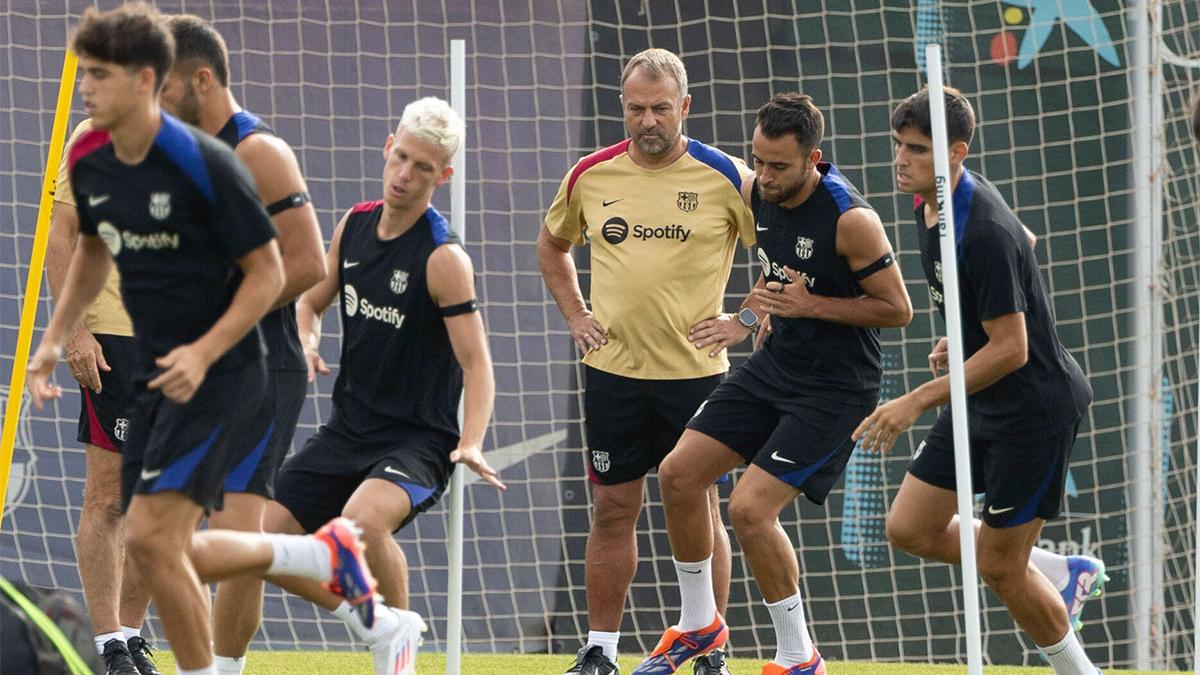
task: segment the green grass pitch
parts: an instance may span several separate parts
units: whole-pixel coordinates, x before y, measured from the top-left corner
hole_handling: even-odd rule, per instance
[[[348,675],[372,672],[371,659],[365,652],[276,652],[252,652],[247,659],[245,675]],[[462,675],[557,675],[571,665],[570,655],[468,654],[463,658]],[[830,675],[947,675],[964,673],[964,667],[959,665],[945,665],[845,662],[829,662]],[[446,672],[444,654],[421,652],[417,662],[417,673],[432,675]],[[1051,669],[1044,667],[987,666],[986,675],[1052,675]],[[732,675],[757,675],[763,662],[756,659],[731,659],[729,666]],[[156,652],[155,657],[164,673],[174,672],[174,663],[170,652]],[[632,672],[638,661],[636,656],[623,655],[619,661],[624,673]],[[1132,674],[1145,671],[1127,671],[1105,670],[1106,675],[1114,673]],[[690,664],[678,672],[691,675]]]

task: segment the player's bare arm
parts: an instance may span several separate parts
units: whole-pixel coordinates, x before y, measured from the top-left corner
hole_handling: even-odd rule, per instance
[[[456,359],[463,370],[463,424],[458,447],[450,454],[451,461],[464,464],[487,482],[500,489],[505,489],[496,472],[487,462],[482,453],[482,444],[493,409],[495,388],[492,364],[481,314],[476,310],[462,312],[443,318]],[[476,302],[473,267],[469,257],[461,247],[455,244],[444,244],[431,254],[427,263],[427,282],[430,295],[439,308],[461,308],[464,304]]]
[[[756,283],[742,303],[738,313],[726,313],[701,321],[689,328],[688,339],[697,349],[713,346],[708,355],[715,358],[723,350],[738,344],[757,329],[761,329],[768,317],[766,310],[760,305],[753,290],[765,288],[765,278],[760,274]],[[739,313],[747,308],[752,311],[757,319],[757,326],[750,326],[739,319]],[[755,349],[762,343],[756,338]]]
[[[776,281],[768,282],[764,288],[752,291],[760,304],[770,314],[785,317],[808,317],[859,327],[903,327],[911,321],[912,307],[899,269],[894,260],[858,281],[865,293],[857,298],[836,298],[811,294],[797,271],[784,267],[791,283],[786,285]],[[855,208],[845,212],[838,221],[837,252],[846,260],[852,272],[869,271],[870,266],[883,264],[893,253],[877,214],[869,209]]]
[[[1028,359],[1024,312],[1015,312],[983,321],[982,325],[989,341],[964,363],[964,374],[967,393],[971,394],[987,388],[1008,374],[1022,367]],[[852,436],[855,441],[862,439],[864,449],[880,452],[888,451],[899,435],[908,429],[925,410],[948,403],[950,396],[949,375],[942,375],[924,384],[905,395],[882,404],[858,426]],[[931,363],[938,350],[935,346],[934,353],[930,355]]]
[[[56,302],[60,300],[78,233],[78,212],[73,204],[55,201],[52,210],[50,231],[47,243],[45,269],[52,296]],[[102,347],[82,321],[77,324],[65,345],[67,365],[73,377],[83,386],[97,393],[102,391],[101,371],[107,372],[111,370],[105,359]]]
[[[338,294],[340,277],[339,270],[340,242],[345,224],[351,212],[347,211],[337,225],[331,240],[330,249],[326,254],[323,264],[327,271],[322,279],[302,293],[296,303],[296,315],[299,339],[303,348],[308,372],[308,381],[313,381],[316,373],[327,375],[331,371],[320,355],[319,348],[322,327],[321,318]]]
[[[309,201],[298,206],[285,209],[270,217],[278,232],[278,241],[285,274],[284,288],[271,309],[285,305],[326,276],[322,237],[315,209]],[[236,146],[236,153],[253,175],[262,203],[269,205],[293,195],[307,194],[307,188],[294,153],[283,140],[270,134],[250,134]]]
[[[167,354],[156,358],[156,365],[165,370],[147,383],[149,389],[159,389],[172,401],[181,404],[187,403],[202,383],[209,367],[252,329],[270,308],[283,286],[283,270],[277,243],[272,239],[239,258],[237,263],[243,274],[243,278],[227,310],[207,332],[194,342],[176,347]]]
[[[545,282],[550,290],[567,324],[572,338],[582,353],[600,349],[607,341],[607,331],[595,318],[591,310],[587,308],[578,281],[577,272],[574,261],[570,254],[571,242],[555,236],[543,225],[538,237],[537,247],[539,262]]]
[[[112,259],[107,247],[98,236],[79,236],[69,267],[56,310],[39,346],[29,361],[26,383],[36,409],[40,410],[45,399],[59,399],[62,390],[56,385],[50,384],[49,379],[58,360],[61,356],[67,335],[79,323],[86,308],[102,290],[112,265]]]

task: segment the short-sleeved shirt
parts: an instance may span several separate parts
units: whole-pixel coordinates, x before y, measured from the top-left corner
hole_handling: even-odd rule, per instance
[[[964,170],[952,197],[957,246],[962,333],[965,359],[973,355],[989,341],[982,322],[1023,311],[1027,337],[1028,363],[968,398],[970,435],[986,439],[1048,437],[1071,427],[1080,420],[1091,400],[1092,391],[1080,367],[1057,338],[1052,307],[1033,249],[1018,217],[1004,201],[995,186],[974,171]],[[917,197],[915,212],[919,233],[922,262],[933,302],[945,317],[939,228],[925,226],[924,203]]]
[[[340,237],[338,269],[343,333],[340,366],[333,393],[334,415],[330,424],[357,438],[389,437],[413,428],[432,429],[458,437],[457,411],[463,384],[463,373],[452,348],[443,315],[429,293],[427,277],[428,259],[439,246],[460,242],[443,216],[431,206],[412,227],[392,239],[381,240],[376,231],[385,206],[381,200],[354,205],[347,217]]]
[[[127,337],[133,334],[132,323],[121,301],[119,272],[114,265],[101,292],[86,309],[82,320],[85,327],[94,334],[114,335]],[[80,136],[92,130],[91,119],[85,119],[76,126],[68,141],[59,165],[54,194],[54,201],[76,207],[68,170],[68,161],[72,147]]]
[[[735,246],[739,236],[747,247],[754,242],[753,219],[741,196],[741,175],[745,164],[699,141],[687,139],[687,151],[673,164],[657,170],[642,168],[628,155],[629,139],[581,159],[565,177],[545,219],[550,234],[578,245],[591,243],[591,305],[597,321],[608,329],[608,344],[584,356],[584,363],[601,371],[638,379],[690,379],[724,373],[729,367],[724,350],[717,359],[687,341],[690,326],[721,313]]]
[[[307,367],[299,337],[295,309],[295,300],[267,313],[259,323],[267,349],[267,365],[272,370],[306,371]],[[248,136],[259,133],[275,136],[273,130],[255,115],[243,110],[234,113],[216,136],[234,150]]]
[[[821,162],[814,168],[822,175],[811,195],[800,204],[790,209],[762,200],[756,183],[752,198],[758,241],[757,257],[765,280],[791,284],[783,267],[794,269],[813,295],[841,298],[856,298],[864,293],[846,260],[837,250],[838,223],[843,214],[854,208],[871,208],[856,188],[831,163]],[[761,349],[754,352],[744,366],[787,390],[825,397],[864,396],[873,399],[880,387],[882,372],[879,329],[805,317],[792,318],[772,316],[771,330]]]
[[[80,137],[70,155],[70,171],[82,234],[101,237],[121,273],[121,296],[132,319],[136,337],[144,355],[142,378],[153,370],[153,359],[180,345],[193,342],[207,332],[227,310],[242,279],[236,261],[276,236],[247,169],[223,143],[163,112],[160,129],[144,160],[133,166],[119,160],[107,131],[94,130]],[[238,367],[263,357],[264,347],[257,326],[209,367],[214,372]]]

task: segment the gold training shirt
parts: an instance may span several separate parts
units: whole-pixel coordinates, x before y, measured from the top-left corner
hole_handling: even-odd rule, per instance
[[[546,217],[548,232],[575,245],[591,244],[591,306],[597,320],[608,330],[608,344],[584,357],[585,364],[606,372],[639,379],[690,379],[722,373],[729,369],[726,353],[710,358],[708,349],[696,349],[687,339],[687,331],[695,323],[720,314],[738,236],[747,247],[754,243],[753,217],[740,195],[741,175],[746,164],[696,140],[687,139],[687,150],[675,163],[653,171],[637,165],[628,154],[629,139],[583,158],[565,177]]]
[[[94,334],[133,336],[132,323],[122,304],[119,287],[120,279],[119,274],[114,263],[105,285],[99,294],[86,310],[82,322]],[[66,145],[59,165],[54,194],[54,201],[76,207],[75,200],[68,172],[68,160],[71,150],[77,139],[92,128],[91,119],[85,119],[73,131]]]

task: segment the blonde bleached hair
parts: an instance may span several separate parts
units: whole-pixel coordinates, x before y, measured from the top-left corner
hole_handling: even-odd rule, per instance
[[[465,123],[455,110],[445,101],[436,97],[426,97],[408,104],[405,108],[395,133],[398,137],[403,130],[425,141],[440,146],[446,153],[445,164],[449,165],[465,137]]]
[[[684,64],[678,56],[668,50],[657,48],[649,48],[632,57],[623,70],[621,81],[622,88],[631,75],[638,69],[656,80],[664,76],[669,76],[676,82],[680,100],[687,96],[688,80]]]

